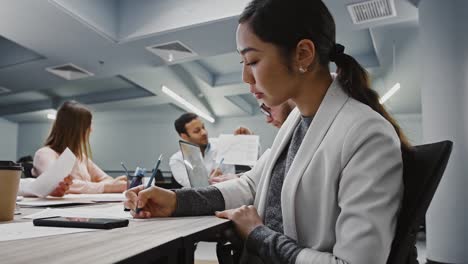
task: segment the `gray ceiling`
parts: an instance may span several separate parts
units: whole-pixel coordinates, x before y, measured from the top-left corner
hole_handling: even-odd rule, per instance
[[[181,113],[180,107],[170,98],[161,92],[161,86],[165,85],[195,105],[218,118],[222,117],[254,115],[258,113],[257,104],[241,80],[239,57],[236,52],[235,33],[237,18],[248,0],[206,0],[142,0],[138,1],[122,0],[0,0],[2,7],[0,11],[0,86],[11,92],[0,93],[0,116],[15,122],[37,122],[46,120],[45,115],[65,100],[74,99],[90,105],[100,115],[110,119],[129,118],[165,119]],[[371,72],[375,88],[381,95],[392,86],[397,79],[402,85],[402,90],[386,103],[393,113],[420,113],[420,90],[417,74],[413,73],[418,66],[417,42],[418,20],[417,0],[394,0],[398,16],[360,25],[354,25],[346,8],[347,4],[359,2],[363,0],[324,0],[336,19],[338,41],[346,46],[346,52],[352,55]],[[178,40],[196,53],[195,57],[169,63],[149,51],[146,47]],[[66,80],[48,72],[46,68],[70,63],[90,72],[92,76],[76,80]],[[397,54],[393,60],[393,45]]]

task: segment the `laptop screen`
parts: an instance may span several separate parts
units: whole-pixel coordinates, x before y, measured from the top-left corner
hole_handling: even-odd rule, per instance
[[[183,158],[188,177],[191,187],[202,187],[209,186],[208,177],[209,177],[208,172],[204,164],[202,154],[200,149],[198,145],[194,144],[181,140],[180,139],[179,143]]]

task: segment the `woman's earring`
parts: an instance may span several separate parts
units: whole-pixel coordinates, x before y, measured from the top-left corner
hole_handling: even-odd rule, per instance
[[[308,70],[306,69],[301,66],[299,67],[299,71],[300,73],[304,73]]]

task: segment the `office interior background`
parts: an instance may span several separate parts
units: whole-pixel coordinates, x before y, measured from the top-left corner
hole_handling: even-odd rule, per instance
[[[168,159],[178,149],[178,136],[173,125],[174,120],[188,107],[163,91],[163,86],[213,118],[214,122],[204,119],[211,138],[223,133],[232,133],[237,126],[246,126],[259,135],[263,150],[270,146],[278,130],[265,123],[257,102],[242,81],[240,58],[236,50],[235,32],[239,15],[249,0],[146,0],[142,1],[114,0],[91,1],[87,0],[0,0],[0,160],[16,160],[22,156],[31,155],[42,146],[53,121],[48,118],[63,101],[73,99],[90,106],[94,114],[91,141],[94,161],[105,170],[120,170],[121,160],[131,168],[138,166],[150,168],[161,152],[165,157],[161,170],[169,170]],[[468,263],[468,216],[466,164],[468,135],[465,101],[468,97],[468,36],[465,28],[468,23],[468,0],[324,0],[334,16],[337,29],[337,41],[346,47],[345,52],[356,58],[370,73],[373,87],[382,97],[395,86],[401,87],[384,104],[397,119],[412,143],[416,145],[446,139],[454,141],[454,150],[451,160],[427,215],[427,258],[442,263]]]

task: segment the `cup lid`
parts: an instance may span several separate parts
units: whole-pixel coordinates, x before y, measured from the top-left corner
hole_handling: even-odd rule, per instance
[[[12,161],[0,161],[0,170],[23,170],[23,167],[19,164]]]

